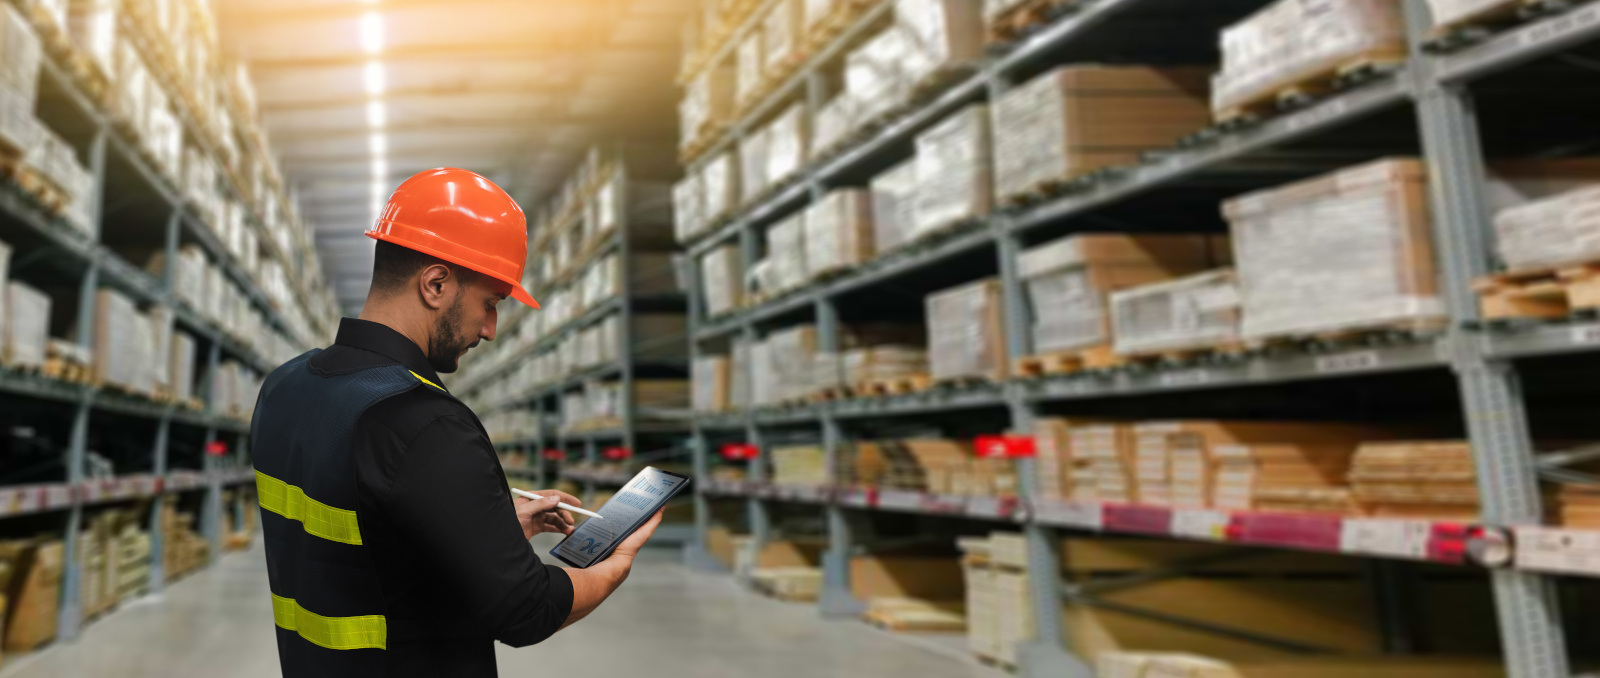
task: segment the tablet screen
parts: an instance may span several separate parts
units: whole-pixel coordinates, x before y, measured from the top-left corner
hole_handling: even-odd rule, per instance
[[[596,511],[603,519],[588,519],[550,553],[570,565],[585,568],[607,557],[618,544],[634,532],[679,491],[688,484],[688,478],[650,467],[646,467]]]

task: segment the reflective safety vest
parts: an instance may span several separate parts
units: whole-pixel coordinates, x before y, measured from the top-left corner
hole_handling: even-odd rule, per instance
[[[281,665],[285,676],[350,676],[382,674],[392,629],[384,614],[386,605],[370,552],[363,546],[355,467],[350,452],[353,431],[362,414],[375,403],[416,388],[441,388],[400,365],[379,366],[341,375],[314,374],[308,365],[321,350],[304,354],[270,374],[263,386],[253,421],[252,448]]]

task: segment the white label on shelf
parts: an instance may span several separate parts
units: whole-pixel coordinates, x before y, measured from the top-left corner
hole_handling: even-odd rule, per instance
[[[1531,47],[1552,41],[1583,30],[1600,21],[1600,6],[1591,6],[1535,23],[1521,34],[1521,47]]]
[[[1586,345],[1600,344],[1600,325],[1582,325],[1572,329],[1572,333],[1571,340],[1573,344]]]
[[[891,490],[884,490],[879,493],[878,506],[882,508],[902,510],[921,510],[923,505],[921,493]]]
[[[1343,520],[1341,536],[1341,551],[1346,553],[1412,559],[1427,559],[1428,547],[1432,532],[1432,522],[1420,520],[1376,519],[1352,519]]]
[[[992,518],[998,518],[1003,517],[1001,500],[996,497],[973,497],[966,502],[966,514],[973,516]]]
[[[16,503],[18,498],[15,491],[0,489],[0,516],[8,516],[17,511]]]
[[[1589,575],[1600,575],[1600,531],[1590,531],[1535,527],[1516,528],[1516,566],[1520,569],[1550,573]]]
[[[49,487],[46,493],[46,508],[62,508],[72,505],[72,490],[71,486],[65,485],[57,485]]]
[[[1172,531],[1173,536],[1204,540],[1219,541],[1226,541],[1226,532],[1231,519],[1231,514],[1223,511],[1188,509],[1178,509],[1173,512]]]
[[[1168,387],[1175,387],[1199,385],[1211,382],[1213,378],[1212,371],[1205,369],[1190,369],[1162,373],[1158,380],[1161,386]]]
[[[1376,351],[1360,351],[1320,357],[1316,360],[1316,371],[1323,374],[1372,369],[1381,366],[1381,355]]]
[[[1098,531],[1104,528],[1104,513],[1102,504],[1087,502],[1062,501],[1040,502],[1034,506],[1034,517],[1041,522],[1049,524]]]

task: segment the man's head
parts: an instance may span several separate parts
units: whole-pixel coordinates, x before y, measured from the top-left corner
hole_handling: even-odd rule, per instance
[[[421,172],[399,186],[368,235],[377,241],[372,285],[361,318],[385,324],[414,340],[427,354],[435,372],[454,372],[462,355],[480,341],[495,339],[498,303],[510,297],[538,309],[538,303],[520,286],[526,261],[527,236],[525,215],[515,201],[500,188],[480,175],[462,169],[444,168]]]
[[[493,341],[497,331],[497,305],[512,293],[511,285],[433,256],[380,240],[376,245],[373,276],[366,305],[389,316],[398,315],[409,320],[405,325],[426,330],[426,343],[419,342],[436,373],[453,373],[457,368],[461,357],[482,340]]]

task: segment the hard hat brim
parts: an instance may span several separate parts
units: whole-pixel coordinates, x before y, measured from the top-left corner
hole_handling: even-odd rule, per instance
[[[510,297],[516,300],[535,309],[541,309],[540,304],[519,284],[513,284],[513,290]]]

